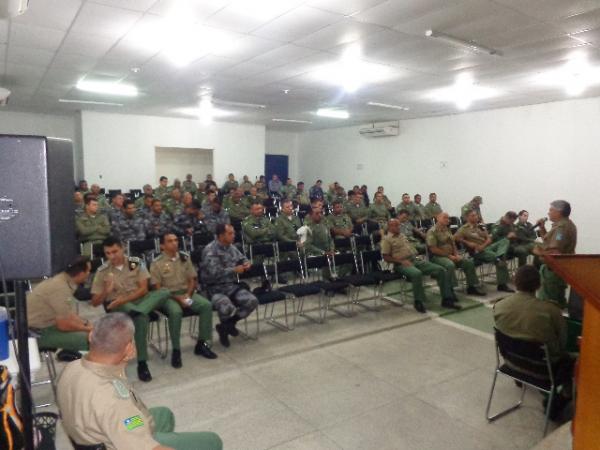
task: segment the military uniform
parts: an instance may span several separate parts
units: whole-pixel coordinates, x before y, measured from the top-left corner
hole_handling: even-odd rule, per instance
[[[431,201],[426,204],[424,208],[425,212],[425,218],[428,219],[432,219],[436,217],[442,212],[442,208],[440,204],[436,202],[431,202]]]
[[[88,349],[88,332],[70,331],[61,331],[56,326],[56,317],[63,317],[76,313],[73,294],[78,286],[71,282],[70,278],[64,271],[55,276],[42,282],[27,294],[27,314],[29,327],[38,331],[40,335],[38,342],[39,348],[61,348],[75,351]]]
[[[380,204],[374,203],[369,206],[369,219],[374,221],[378,223],[382,229],[387,230],[387,223],[391,217],[388,208],[382,203]]]
[[[296,232],[302,225],[300,220],[297,216],[293,215],[288,216],[281,214],[276,218],[274,226],[275,230],[276,238],[278,242],[296,242],[298,239]]]
[[[62,423],[68,436],[80,445],[92,446],[102,444],[109,450],[151,450],[160,444],[180,450],[189,449],[222,450],[222,442],[215,433],[174,433],[175,421],[174,415],[168,408],[162,407],[148,409],[135,392],[126,377],[124,365],[109,365],[93,362],[85,357],[66,365],[58,381],[57,401],[61,414]]]
[[[276,237],[275,227],[267,217],[263,216],[257,217],[249,216],[242,222],[242,229],[246,244],[265,243],[275,241]]]
[[[160,184],[158,187],[154,189],[154,197],[162,201],[163,202],[169,199],[171,190],[171,187],[164,187]]]
[[[183,212],[184,208],[183,202],[179,201],[175,201],[174,199],[170,198],[164,202],[164,209],[167,213],[173,217],[174,217]]]
[[[426,253],[426,246],[415,234],[415,226],[408,220],[400,223],[400,233],[404,235],[407,239],[417,250],[421,254]]]
[[[391,233],[387,233],[381,241],[381,251],[382,255],[388,255],[394,258],[398,258],[411,261],[413,265],[407,266],[400,264],[394,264],[395,271],[407,277],[412,283],[413,294],[415,303],[424,303],[426,296],[423,284],[423,275],[429,275],[436,280],[440,290],[440,293],[443,299],[452,299],[454,295],[452,289],[450,279],[446,269],[443,266],[426,261],[423,257],[418,256],[417,250],[414,247],[402,233],[395,235]]]
[[[216,232],[216,228],[218,224],[230,224],[230,219],[228,213],[222,208],[218,213],[210,209],[205,215],[204,222],[207,228],[210,233],[215,234]]]
[[[203,191],[198,190],[196,193],[195,198],[199,201],[201,205],[203,204],[206,198],[206,193]]]
[[[297,191],[295,196],[294,199],[299,205],[310,205],[310,198],[306,191]]]
[[[459,262],[454,262],[446,256],[435,255],[431,254],[430,261],[445,268],[448,272],[449,278],[453,287],[458,286],[455,270],[456,266],[464,271],[468,287],[474,287],[480,284],[477,276],[474,263],[472,259],[463,257]],[[426,237],[426,242],[429,247],[436,247],[445,252],[446,255],[451,255],[456,253],[456,247],[451,231],[446,227],[441,227],[438,223],[428,230]]]
[[[249,191],[253,186],[253,184],[249,181],[243,181],[240,185],[239,187],[244,193]]]
[[[528,255],[530,254],[530,250],[527,246],[519,245],[516,238],[510,239],[507,236],[512,233],[516,234],[516,226],[511,223],[504,223],[501,219],[492,226],[492,239],[494,243],[504,239],[509,239],[509,248],[507,253],[508,257],[517,257],[519,267],[526,264]]]
[[[155,238],[173,230],[173,222],[171,218],[164,212],[157,216],[156,214],[152,212],[146,216],[145,221],[145,228],[148,238]]]
[[[323,219],[318,223],[310,223],[308,226],[309,230],[306,241],[304,243],[304,248],[307,255],[321,255],[325,253],[334,251],[334,242],[331,236],[329,227],[328,226]]]
[[[420,221],[426,218],[427,216],[425,209],[425,207],[423,204],[419,203],[412,202],[410,207],[409,210],[409,216],[410,220],[416,221]]]
[[[203,220],[198,219],[198,217],[194,215],[190,215],[185,213],[182,213],[175,217],[173,228],[176,234],[183,236],[188,234],[188,230],[192,229],[192,234],[197,234],[199,233],[209,235],[210,233],[206,225]]]
[[[239,185],[238,181],[234,180],[235,181],[230,181],[228,180],[223,184],[222,191],[226,194],[233,190],[237,189]]]
[[[120,269],[109,263],[104,264],[97,270],[92,283],[91,293],[94,295],[102,293],[108,278],[114,278],[114,289],[105,300],[106,306],[117,297],[123,295],[127,295],[139,288],[139,283],[149,279],[150,275],[140,259],[135,257],[128,257]],[[123,312],[131,316],[135,326],[135,341],[138,361],[147,361],[147,336],[149,321],[148,314],[153,311],[162,307],[170,296],[170,292],[166,289],[151,291],[136,300],[128,302],[112,310],[116,312]]]
[[[122,208],[116,208],[112,205],[109,209],[108,214],[108,215],[111,225],[115,226],[114,225],[114,224],[119,222],[125,216],[124,212]]]
[[[349,215],[343,213],[338,215],[331,214],[322,220],[326,220],[327,224],[332,232],[336,229],[343,229],[353,231],[353,225],[352,220]],[[334,239],[344,238],[344,236],[337,235],[336,236],[334,232]]]
[[[494,263],[496,268],[497,286],[507,285],[509,279],[509,275],[507,265],[505,259],[510,243],[508,239],[503,238],[491,244],[481,251],[476,253],[469,248],[466,249],[471,255],[475,264]],[[488,233],[477,225],[472,225],[467,223],[458,229],[454,237],[461,238],[466,241],[478,245],[483,244],[489,237]]]
[[[245,205],[249,210],[253,204],[258,204],[262,205],[263,204],[263,200],[262,196],[251,196],[249,195],[244,197],[241,201],[244,202]]]
[[[227,210],[229,217],[233,220],[240,222],[246,218],[250,213],[249,208],[241,200],[237,202],[232,201]]]
[[[233,268],[249,261],[234,245],[225,246],[215,240],[204,248],[200,267],[201,273],[201,283],[205,287],[210,300],[219,317],[222,322],[236,315],[241,319],[248,317],[258,306],[258,300],[253,294],[238,284],[236,275]]]
[[[526,264],[528,255],[532,254],[533,248],[535,247],[535,243],[537,236],[532,224],[528,222],[522,224],[519,220],[515,226],[515,232],[517,237],[514,244],[514,253],[518,258],[519,266]],[[521,255],[526,255],[523,257],[519,256]]]
[[[290,185],[286,184],[281,189],[281,194],[284,199],[288,199],[293,200],[295,197],[297,193],[297,189],[294,185]]]
[[[496,328],[506,335],[519,339],[548,344],[550,359],[554,362],[566,356],[567,330],[567,325],[560,308],[556,304],[539,300],[532,294],[524,292],[518,292],[497,302],[494,306],[494,316]]]
[[[368,219],[370,213],[368,208],[361,204],[357,205],[353,203],[347,203],[344,208],[345,212],[349,215],[354,224],[359,220],[364,220]]]
[[[183,192],[190,192],[193,197],[196,193],[198,189],[197,184],[193,181],[187,181],[187,180],[182,183],[182,188]]]
[[[480,209],[480,206],[475,206],[472,202],[468,202],[468,203],[462,206],[461,209],[461,220],[466,223],[466,213],[471,210],[475,212],[476,213],[478,217],[478,221],[482,222],[482,217]]]
[[[134,205],[137,211],[141,210],[145,206],[144,201],[144,195],[142,195],[139,197],[134,201]]]
[[[180,251],[173,259],[163,252],[152,263],[150,268],[151,284],[160,284],[161,288],[167,288],[172,295],[185,295],[188,291],[188,280],[198,277],[192,264],[190,256],[186,253]],[[209,300],[194,292],[191,296],[192,303],[186,307],[199,316],[198,326],[199,326],[199,340],[210,342],[212,338],[212,306]],[[169,298],[165,303],[164,310],[168,317],[174,319],[169,321],[170,331],[173,343],[173,349],[180,349],[180,335],[182,316],[182,308],[176,300]]]
[[[76,228],[80,243],[98,244],[102,242],[105,238],[109,236],[111,229],[108,218],[103,214],[97,214],[93,216],[85,213],[76,218]],[[85,246],[82,254],[91,255],[91,247]]]
[[[542,250],[554,249],[561,254],[574,254],[577,241],[577,229],[574,223],[568,218],[563,218],[558,221],[553,223],[551,228],[543,238],[541,246]],[[557,301],[561,307],[566,307],[566,296],[565,296],[567,284],[544,263],[540,268],[541,282],[541,287],[538,294],[539,299]]]
[[[74,209],[75,217],[76,218],[77,218],[81,215],[84,214],[84,204],[80,204],[82,205],[76,205]]]
[[[404,210],[408,211],[410,217],[413,204],[413,202],[409,202],[408,204],[401,202],[396,207],[396,213],[399,213],[399,211],[404,209]]]
[[[144,240],[146,236],[144,219],[142,217],[135,215],[131,217],[124,215],[119,221],[113,222],[112,229],[114,234],[123,242],[127,241]]]

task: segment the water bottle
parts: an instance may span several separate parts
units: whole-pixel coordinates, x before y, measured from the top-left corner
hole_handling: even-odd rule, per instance
[[[7,309],[3,307],[0,307],[0,360],[5,360],[9,358],[9,321]]]

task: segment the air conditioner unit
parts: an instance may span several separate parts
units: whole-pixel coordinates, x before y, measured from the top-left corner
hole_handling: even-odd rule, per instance
[[[27,10],[28,6],[29,0],[0,0],[0,18],[9,18],[18,16],[22,14]]]
[[[398,121],[393,123],[380,124],[374,123],[369,126],[360,128],[359,131],[360,135],[367,137],[376,137],[399,136],[399,125]]]

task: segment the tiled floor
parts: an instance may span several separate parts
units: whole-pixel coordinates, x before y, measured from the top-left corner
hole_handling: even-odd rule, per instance
[[[357,309],[355,317],[345,318],[332,313],[327,324],[319,325],[300,319],[295,331],[283,332],[263,324],[259,341],[236,338],[230,349],[224,350],[217,342],[214,346],[220,357],[214,362],[193,356],[193,342],[187,335],[183,337],[184,368],[177,371],[154,354],[149,364],[155,380],[148,384],[136,383],[136,387],[148,406],[165,405],[176,413],[178,430],[213,430],[222,437],[226,449],[241,450],[410,449],[422,450],[481,449],[529,449],[541,439],[543,417],[540,396],[534,393],[528,393],[524,407],[490,425],[483,417],[494,366],[494,350],[491,336],[479,330],[472,333],[466,324],[416,313],[410,305],[399,307],[387,305],[378,313]],[[512,383],[502,380],[498,387],[498,408],[517,398],[519,391]],[[63,432],[59,427],[57,449],[70,449]],[[39,388],[36,401],[50,395]],[[130,378],[135,378],[135,366],[130,366]]]

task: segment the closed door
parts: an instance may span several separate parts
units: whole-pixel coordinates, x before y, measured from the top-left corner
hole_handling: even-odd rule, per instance
[[[288,155],[265,154],[265,174],[267,182],[272,179],[272,175],[277,174],[283,185],[287,179],[288,175]]]

